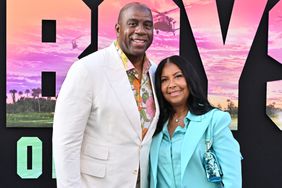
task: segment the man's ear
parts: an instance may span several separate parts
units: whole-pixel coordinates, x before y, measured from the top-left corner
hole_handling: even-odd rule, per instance
[[[119,37],[120,31],[120,25],[117,23],[115,26],[116,36]]]

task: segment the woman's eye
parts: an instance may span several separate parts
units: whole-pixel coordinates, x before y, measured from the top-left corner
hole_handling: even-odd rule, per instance
[[[161,83],[163,83],[167,81],[167,79],[161,79]]]
[[[174,77],[179,78],[183,77],[183,75],[182,74],[178,74]]]

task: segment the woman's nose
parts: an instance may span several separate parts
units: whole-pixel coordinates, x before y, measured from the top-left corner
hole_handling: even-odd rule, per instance
[[[176,85],[173,79],[172,78],[169,82],[168,87],[171,88],[175,87]]]

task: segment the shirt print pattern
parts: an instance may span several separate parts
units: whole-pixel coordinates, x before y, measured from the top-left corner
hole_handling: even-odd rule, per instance
[[[114,43],[116,47],[118,53],[122,61],[124,67],[126,71],[136,102],[140,115],[141,124],[142,132],[142,139],[144,138],[147,132],[153,118],[155,114],[155,107],[153,94],[151,82],[150,83],[149,71],[151,64],[145,55],[144,61],[141,81],[138,77],[138,73],[134,66],[123,52],[118,45],[119,44],[115,41]]]

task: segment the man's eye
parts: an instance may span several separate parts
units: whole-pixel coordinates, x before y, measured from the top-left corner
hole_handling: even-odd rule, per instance
[[[147,24],[146,23],[145,28],[149,30],[152,29],[153,26],[151,24]]]
[[[136,23],[134,22],[129,22],[128,25],[131,26],[136,26]]]

